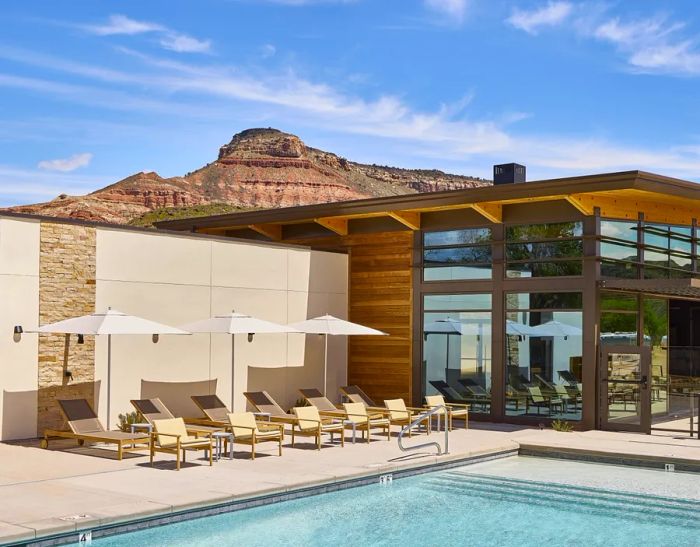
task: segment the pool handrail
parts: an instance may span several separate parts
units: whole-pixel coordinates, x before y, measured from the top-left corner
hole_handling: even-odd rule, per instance
[[[407,447],[403,447],[403,436],[412,428],[428,419],[432,422],[432,416],[442,411],[446,416],[449,411],[444,405],[438,405],[420,414],[410,423],[402,428],[398,435],[398,445],[401,451],[406,452],[428,447],[433,446],[437,449],[437,454],[438,456],[449,453],[449,429],[445,423],[445,441],[444,452],[438,442],[433,441]]]

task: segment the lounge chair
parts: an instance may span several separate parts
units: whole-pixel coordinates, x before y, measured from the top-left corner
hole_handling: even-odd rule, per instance
[[[474,403],[481,405],[484,411],[487,411],[487,406],[490,406],[491,400],[491,395],[485,388],[470,378],[463,378],[458,380],[461,386],[465,388],[469,394],[474,398]]]
[[[447,422],[446,426],[450,432],[453,428],[453,418],[464,419],[465,429],[468,429],[468,422],[469,404],[449,403],[445,401],[443,395],[430,395],[425,397],[426,404],[426,408],[434,408],[441,405],[446,407],[447,411],[443,410],[438,411],[435,415],[438,416],[444,416],[447,412]]]
[[[341,393],[351,402],[362,402],[366,407],[379,408],[379,407],[359,386],[355,385],[350,385],[348,386],[344,386],[339,388]]]
[[[317,389],[313,388],[311,389],[299,389],[299,391],[310,406],[317,408],[321,415],[336,416],[343,416],[345,412],[338,408]]]
[[[334,434],[338,433],[340,437],[341,446],[344,446],[344,438],[345,420],[330,422],[326,422],[322,421],[319,411],[315,406],[306,406],[304,407],[294,407],[293,411],[298,421],[292,427],[292,448],[294,445],[296,436],[300,436],[315,437],[317,450],[321,449],[321,434],[326,433],[331,435],[331,443],[334,439]]]
[[[468,404],[472,402],[466,398],[458,392],[451,386],[446,382],[442,380],[438,380],[434,381],[428,381],[449,403]]]
[[[350,402],[352,403],[343,403],[343,407],[345,411],[346,427],[352,427],[353,431],[353,439],[354,441],[356,431],[360,429],[364,440],[365,432],[367,432],[367,443],[370,443],[370,433],[372,429],[381,429],[387,433],[387,440],[391,440],[390,429],[390,423],[388,419],[379,414],[368,414],[367,407],[362,403]]]
[[[576,388],[581,381],[570,371],[566,370],[559,370],[557,372],[561,380],[567,383],[571,388]]]
[[[83,445],[86,441],[90,443],[99,443],[116,444],[118,448],[117,452],[119,461],[123,459],[123,452],[148,449],[147,444],[150,440],[150,435],[146,433],[128,433],[120,431],[109,431],[104,428],[88,401],[84,399],[74,399],[70,400],[58,400],[59,407],[68,424],[70,430],[61,430],[45,429],[44,438],[41,443],[41,448],[48,448],[49,437],[76,439],[79,445]]]
[[[152,431],[153,421],[161,419],[171,419],[176,417],[172,413],[159,398],[150,398],[152,399],[132,400],[130,401],[139,414],[150,426]],[[195,426],[186,422],[188,431],[195,433],[196,436],[201,433],[205,434],[220,431],[225,428],[196,424]]]
[[[199,425],[207,425],[215,427],[221,427],[226,428],[229,423],[228,416],[230,411],[217,395],[213,394],[211,395],[197,395],[191,396],[192,400],[205,416],[205,418],[193,419],[192,422]]]
[[[549,414],[551,414],[553,408],[558,407],[563,413],[564,409],[564,402],[558,397],[547,396],[543,395],[539,387],[528,387],[529,396],[526,401],[526,413],[529,413],[529,406],[536,406],[538,415],[539,415],[541,407],[547,408]]]
[[[244,395],[249,402],[259,413],[268,415],[271,422],[274,421],[292,424],[296,423],[296,419],[294,416],[287,414],[277,402],[265,391],[259,392],[245,392]]]
[[[426,410],[419,408],[407,407],[403,399],[391,399],[383,401],[388,411],[387,418],[391,425],[397,425],[403,428],[411,424],[420,414]],[[430,417],[426,416],[421,420],[427,433],[430,433]],[[410,438],[412,434],[412,427],[407,431]]]
[[[255,449],[256,445],[264,442],[278,442],[278,455],[282,456],[282,444],[284,437],[284,425],[267,422],[256,422],[255,415],[251,412],[245,412],[241,413],[228,413],[228,421],[231,427],[235,443],[243,444],[251,446],[251,459],[255,460]]]
[[[180,456],[182,456],[182,462],[186,462],[186,450],[196,451],[203,450],[208,451],[209,466],[213,465],[213,452],[214,448],[213,441],[211,434],[205,439],[191,436],[188,433],[186,425],[182,418],[172,418],[168,419],[154,420],[153,425],[154,430],[151,434],[150,459],[151,466],[153,465],[155,452],[167,453],[176,455],[176,468],[179,472],[181,465],[181,460]]]

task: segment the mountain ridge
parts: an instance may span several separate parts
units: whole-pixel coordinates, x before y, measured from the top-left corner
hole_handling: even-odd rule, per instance
[[[470,176],[448,174],[438,170],[401,168],[357,163],[336,154],[307,146],[299,137],[273,128],[251,128],[235,134],[230,142],[221,146],[216,160],[180,177],[163,178],[156,172],[140,172],[82,196],[70,196],[63,194],[48,202],[10,207],[10,211],[122,224],[131,223],[143,225],[142,219],[154,217],[154,212],[167,211],[167,218],[178,218],[178,210],[185,216],[190,210],[204,215],[208,209],[221,210],[228,207],[235,211],[256,208],[274,208],[424,192],[461,189],[487,185],[491,182]]]

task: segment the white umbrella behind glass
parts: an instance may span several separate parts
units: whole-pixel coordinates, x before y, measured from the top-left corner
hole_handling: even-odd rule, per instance
[[[330,315],[321,316],[289,325],[297,330],[305,333],[318,334],[324,335],[325,340],[324,357],[324,370],[323,393],[326,394],[327,374],[328,335],[342,335],[346,336],[357,335],[388,335],[387,333],[358,324],[343,320]]]
[[[108,344],[107,369],[107,428],[110,429],[111,417],[111,335],[140,335],[147,334],[154,335],[154,341],[158,341],[155,335],[166,334],[186,335],[190,333],[180,329],[135,316],[130,315],[108,308],[106,312],[87,315],[60,321],[42,326],[36,330],[40,333],[94,335],[107,335]]]
[[[235,398],[235,334],[248,334],[248,340],[252,341],[253,335],[257,333],[279,333],[300,332],[294,328],[232,311],[228,314],[216,316],[184,325],[180,327],[192,333],[216,333],[231,334],[231,411],[235,412],[234,406]]]

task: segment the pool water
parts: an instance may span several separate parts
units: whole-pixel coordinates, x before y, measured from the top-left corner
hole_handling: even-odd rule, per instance
[[[700,476],[587,463],[514,457],[508,459],[467,466],[395,480],[387,485],[371,485],[198,519],[93,541],[98,546],[134,545],[193,546],[230,545],[263,546],[278,545],[299,546],[344,545],[551,546],[605,545],[611,546],[671,545],[675,547],[700,545]],[[544,481],[547,469],[555,479]]]

